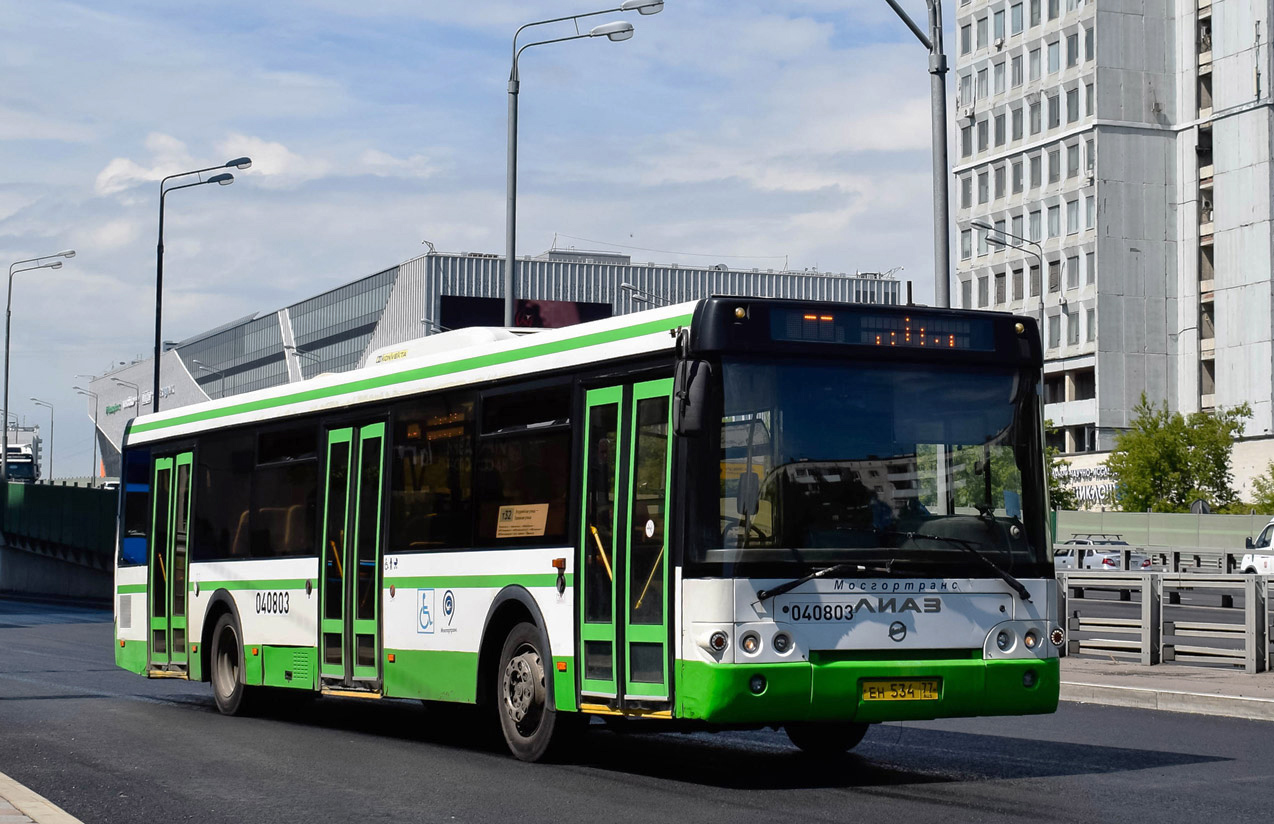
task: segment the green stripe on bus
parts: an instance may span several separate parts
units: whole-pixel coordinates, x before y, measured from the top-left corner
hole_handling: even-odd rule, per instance
[[[304,390],[288,395],[245,402],[222,408],[188,414],[166,420],[137,423],[130,429],[135,434],[241,414],[275,408],[301,402],[327,399],[346,394],[392,386],[398,384],[487,367],[629,339],[672,329],[690,323],[693,315],[684,315],[591,334],[565,340],[534,344],[523,348],[413,369],[387,375],[381,375],[334,386]]]
[[[465,575],[386,577],[384,581],[385,586],[392,584],[397,587],[410,588],[500,588],[511,585],[519,585],[530,588],[555,586],[558,578],[556,573],[541,574]],[[569,574],[565,575],[567,587],[573,585],[573,575]]]
[[[244,590],[263,590],[278,589],[282,590],[305,589],[307,579],[275,579],[273,580],[239,580],[217,581],[195,581],[201,593],[219,590],[235,591]],[[314,579],[308,579],[312,583]]]
[[[132,594],[145,593],[147,590],[147,584],[127,584],[125,585],[119,585],[116,590],[118,594]]]
[[[425,650],[407,650],[386,648],[383,662],[384,694],[390,697],[475,703],[477,698],[478,653],[472,652]],[[388,660],[391,653],[395,659],[392,664]]]

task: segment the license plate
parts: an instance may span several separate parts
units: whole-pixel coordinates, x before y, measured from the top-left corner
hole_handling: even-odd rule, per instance
[[[939,700],[941,683],[940,679],[903,679],[891,680],[880,679],[861,681],[861,697],[863,701],[924,701]]]

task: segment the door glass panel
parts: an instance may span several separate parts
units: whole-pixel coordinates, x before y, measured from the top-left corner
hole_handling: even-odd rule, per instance
[[[663,677],[664,645],[660,643],[634,642],[629,645],[630,680],[634,682],[663,684]]]
[[[362,620],[374,619],[376,615],[376,594],[375,589],[378,565],[377,556],[380,516],[381,465],[382,461],[381,437],[363,439],[361,446],[359,483],[357,557],[357,597],[356,618]]]
[[[584,530],[585,622],[610,623],[613,614],[612,591],[615,558],[613,537],[614,500],[616,475],[618,404],[607,404],[592,407],[589,412],[589,442],[586,447],[588,459]]]
[[[172,576],[173,580],[172,609],[174,616],[184,616],[186,611],[186,577],[188,537],[190,486],[190,464],[180,464],[177,468],[175,509],[173,526],[174,540]],[[175,652],[183,652],[183,646],[174,639]]]
[[[168,547],[168,536],[171,469],[166,468],[156,471],[156,492],[154,498],[154,524],[152,546],[152,609],[154,617],[164,617],[167,613],[168,574],[165,555]],[[155,652],[163,651],[157,646]]]
[[[339,620],[342,616],[342,599],[345,579],[344,564],[346,507],[350,445],[346,443],[333,443],[330,448],[329,454],[326,520],[324,533],[324,618]],[[338,644],[333,663],[340,663],[340,657]]]
[[[663,396],[637,400],[633,453],[634,465],[632,490],[630,494],[631,530],[630,566],[628,575],[630,594],[629,604],[631,624],[659,624],[663,623],[667,461],[669,400]],[[636,677],[636,648],[634,644],[633,656],[634,680],[641,680]]]
[[[585,641],[585,678],[602,681],[610,681],[613,677],[612,645],[609,641]]]

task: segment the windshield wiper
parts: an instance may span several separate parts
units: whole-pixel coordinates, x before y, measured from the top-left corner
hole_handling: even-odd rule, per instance
[[[772,589],[759,590],[756,594],[759,602],[788,592],[809,581],[848,572],[868,572],[890,574],[898,574],[892,569],[893,559],[881,566],[873,566],[847,562],[839,563],[810,573],[804,576],[777,586]]]
[[[977,548],[979,545],[963,539],[912,532],[912,533],[898,532],[894,534],[913,540],[926,540],[944,542],[964,550],[972,554],[985,566],[991,570],[1017,592],[1024,601],[1031,601],[1029,591],[1021,582],[986,556]]]

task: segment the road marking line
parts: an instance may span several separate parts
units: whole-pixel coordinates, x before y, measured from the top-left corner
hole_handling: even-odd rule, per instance
[[[13,806],[38,824],[84,824],[79,819],[75,818],[46,799],[4,774],[0,772],[0,798],[9,801]]]

